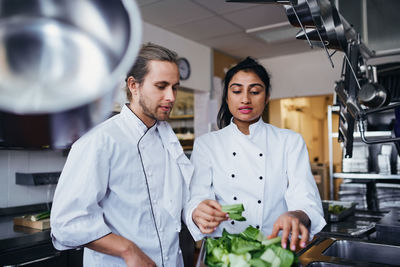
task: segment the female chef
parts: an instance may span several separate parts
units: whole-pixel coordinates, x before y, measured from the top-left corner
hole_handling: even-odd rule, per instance
[[[304,248],[310,236],[320,231],[325,225],[320,197],[313,177],[311,173],[307,149],[301,135],[290,130],[277,128],[262,121],[261,116],[268,101],[270,85],[269,76],[264,67],[249,57],[228,71],[225,78],[222,102],[218,115],[218,123],[220,130],[208,133],[196,139],[191,157],[195,170],[190,187],[191,193],[191,200],[185,215],[188,226],[195,240],[201,239],[205,235],[220,236],[224,228],[231,233],[241,232],[250,225],[259,229],[270,238],[275,237],[282,231],[282,247],[286,248],[289,237],[291,234],[290,249],[295,250],[301,235],[300,246]],[[243,203],[245,210],[242,215],[248,220],[244,221],[227,220],[228,215],[221,210],[221,205],[236,204]]]

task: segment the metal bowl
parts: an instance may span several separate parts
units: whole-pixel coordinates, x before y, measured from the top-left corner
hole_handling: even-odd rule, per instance
[[[128,0],[93,0],[89,1],[75,0],[1,0],[0,8],[0,109],[17,113],[44,113],[61,111],[77,107],[94,100],[114,89],[117,83],[129,69],[133,63],[140,45],[141,29],[141,23],[139,11],[134,1]]]
[[[141,43],[142,25],[139,10],[134,0],[1,0],[0,6],[0,142],[8,146],[39,147],[43,146],[54,147],[65,147],[91,127],[105,118],[112,110],[114,92],[134,62]],[[27,137],[27,129],[31,136]]]

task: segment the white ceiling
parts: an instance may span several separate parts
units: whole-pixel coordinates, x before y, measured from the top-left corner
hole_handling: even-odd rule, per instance
[[[272,4],[258,4],[226,3],[225,0],[136,0],[140,8],[143,20],[148,23],[157,26],[186,38],[197,42],[238,58],[243,58],[247,56],[251,56],[259,59],[302,52],[311,50],[306,42],[295,39],[295,34],[298,30],[290,26],[287,27],[293,28],[292,34],[286,36],[283,41],[277,41],[267,42],[251,33],[246,33],[246,31],[262,27],[273,27],[289,23],[283,6]]]

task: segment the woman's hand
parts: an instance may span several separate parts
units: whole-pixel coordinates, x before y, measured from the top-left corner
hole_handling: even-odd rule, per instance
[[[203,200],[197,207],[193,212],[192,217],[193,222],[195,223],[203,234],[209,234],[213,232],[216,228],[222,221],[226,221],[228,219],[227,214],[221,210],[221,205],[217,201],[213,200]]]
[[[300,247],[304,248],[309,238],[309,232],[307,227],[311,224],[308,216],[302,211],[289,211],[279,216],[273,226],[272,234],[267,238],[273,238],[278,236],[279,231],[283,230],[282,235],[282,239],[281,244],[283,248],[286,248],[290,232],[291,234],[290,248],[293,252],[296,248],[296,245],[299,239],[299,235],[301,235]]]

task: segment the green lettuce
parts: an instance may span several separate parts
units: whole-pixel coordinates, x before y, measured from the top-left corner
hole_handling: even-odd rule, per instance
[[[222,211],[228,213],[230,218],[237,221],[246,221],[246,218],[242,216],[242,212],[244,211],[244,207],[243,204],[234,204],[230,205],[223,205],[222,207]]]
[[[206,250],[206,255],[205,264],[210,267],[288,267],[293,265],[297,260],[293,252],[287,249],[283,249],[280,244],[281,242],[281,237],[277,237],[272,239],[267,239],[261,231],[251,226],[250,226],[242,232],[238,234],[231,234],[224,229],[221,238],[207,238],[205,242]]]

